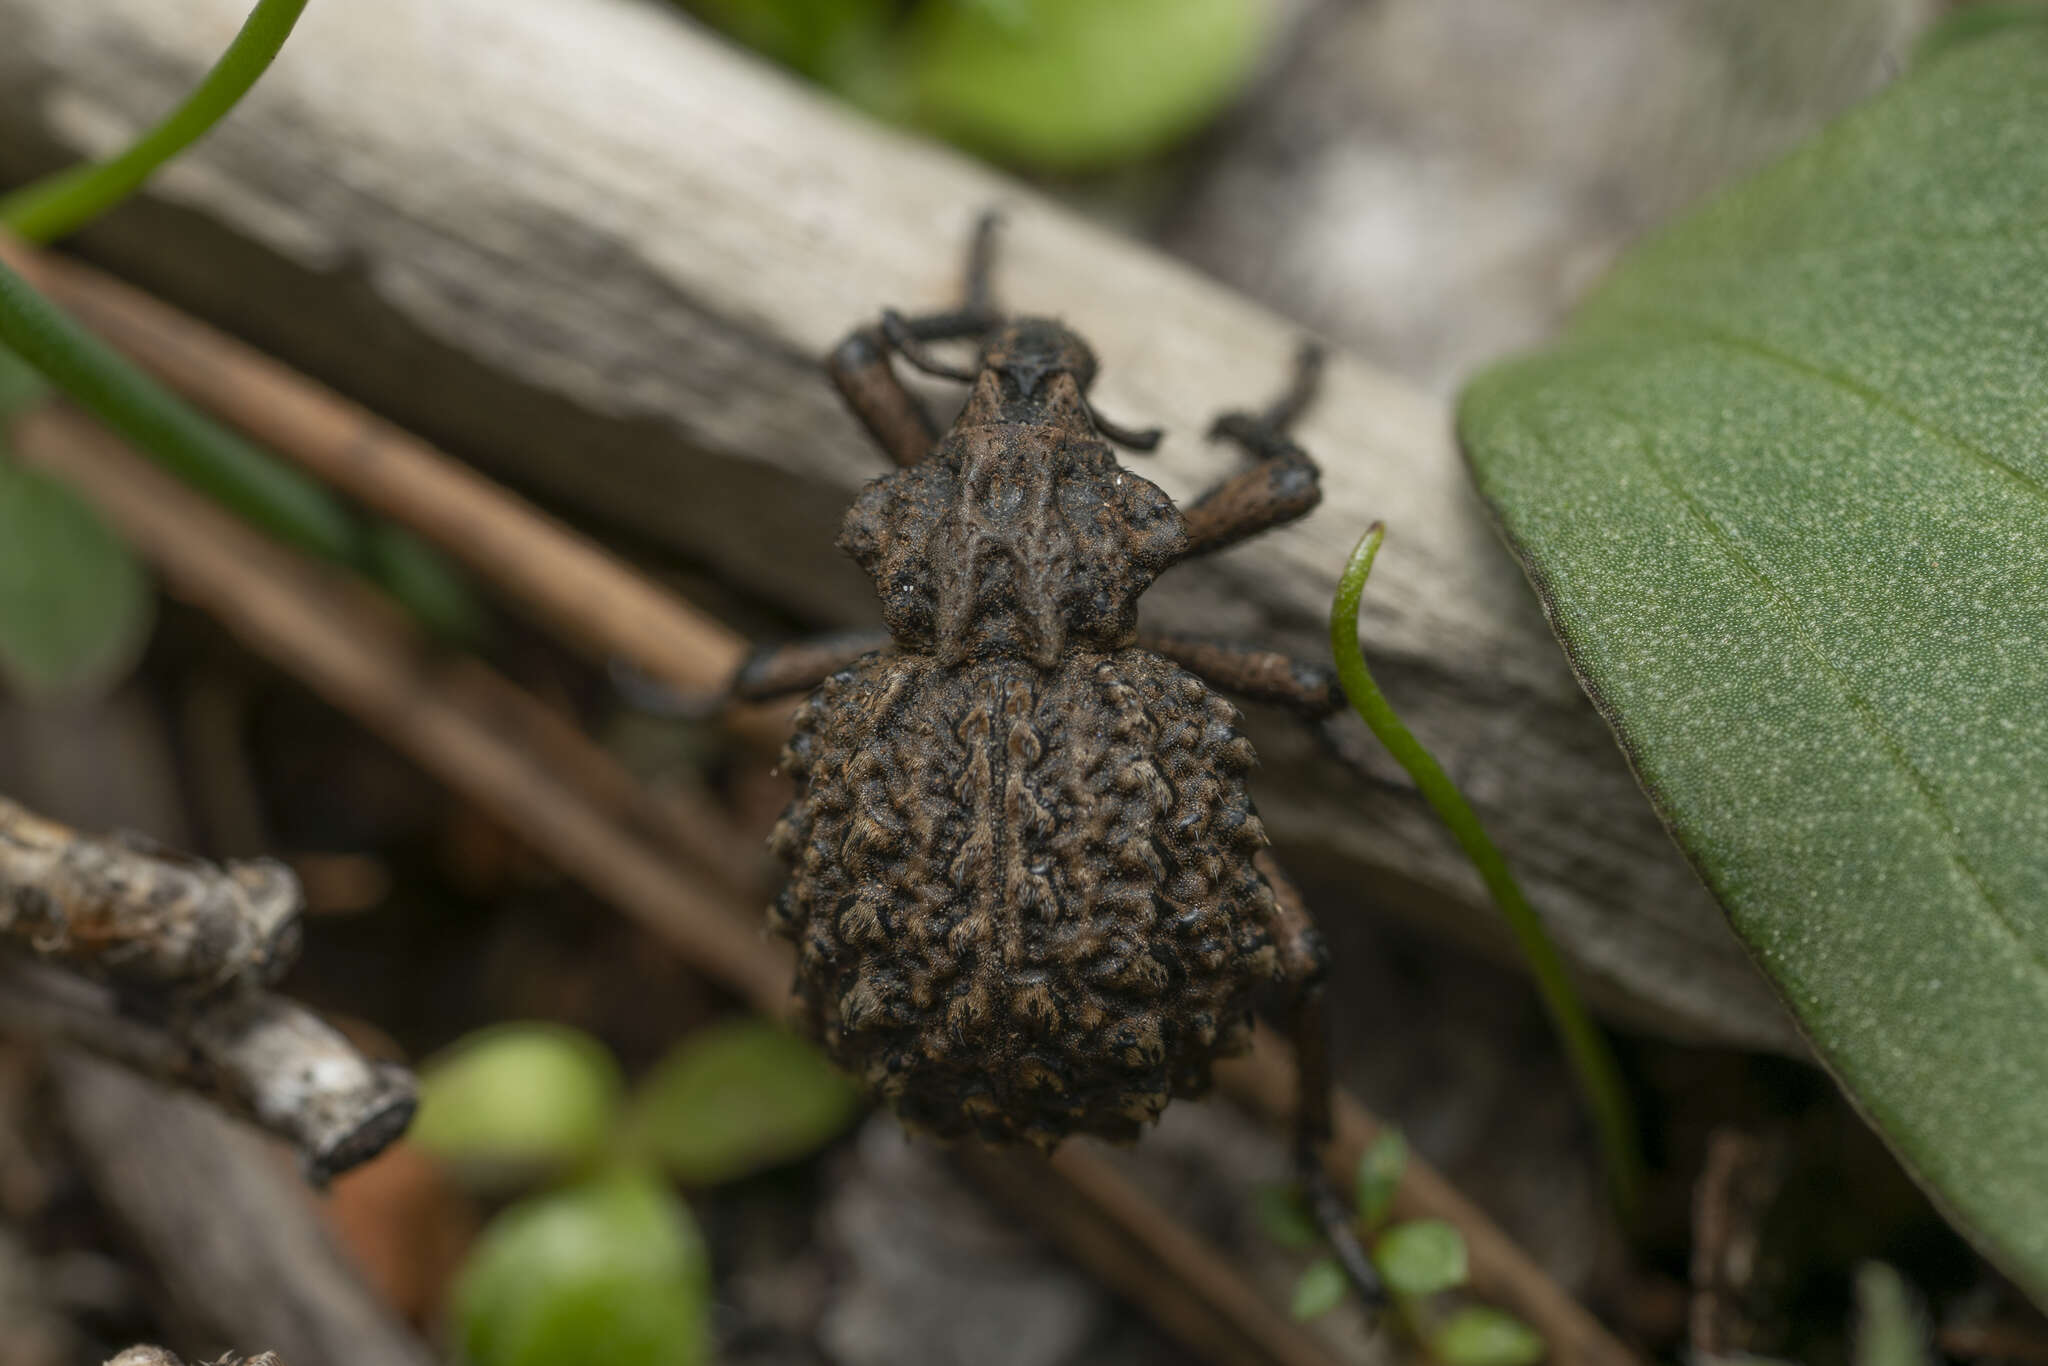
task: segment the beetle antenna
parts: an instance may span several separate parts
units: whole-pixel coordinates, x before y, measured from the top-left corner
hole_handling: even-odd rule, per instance
[[[1325,360],[1325,351],[1315,341],[1304,341],[1298,348],[1289,389],[1259,417],[1260,423],[1278,433],[1285,433],[1313,401],[1319,387]]]
[[[991,207],[983,211],[978,217],[970,249],[966,277],[966,309],[993,318],[997,312],[994,304],[992,280],[996,238],[1003,221],[1000,211]]]
[[[893,347],[918,370],[933,376],[971,383],[977,378],[976,372],[940,361],[929,353],[904,317],[893,310],[886,310],[882,317],[882,331]]]
[[[1133,429],[1121,426],[1103,417],[1090,403],[1087,408],[1090,417],[1099,432],[1109,440],[1134,452],[1149,453],[1156,448],[1163,436],[1163,429],[1156,427],[1144,429]]]

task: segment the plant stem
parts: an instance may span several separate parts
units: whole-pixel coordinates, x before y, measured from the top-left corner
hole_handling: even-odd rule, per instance
[[[137,189],[157,169],[211,129],[235,105],[273,61],[305,7],[307,0],[259,0],[233,42],[189,96],[162,121],[110,160],[69,168],[0,198],[0,225],[31,241],[45,244],[78,228]]]
[[[1330,616],[1330,638],[1341,683],[1355,711],[1409,775],[1480,874],[1519,945],[1572,1064],[1600,1135],[1613,1196],[1624,1217],[1634,1212],[1643,1166],[1632,1105],[1612,1053],[1573,989],[1564,964],[1541,921],[1474,812],[1445,771],[1399,719],[1377,685],[1361,652],[1358,619],[1363,589],[1384,534],[1384,524],[1374,523],[1356,544],[1339,585]]]
[[[344,506],[313,481],[282,465],[193,410],[131,366],[42,297],[6,265],[0,263],[0,346],[9,347],[61,390],[185,481],[281,539],[329,558],[355,563],[361,559],[361,528]]]

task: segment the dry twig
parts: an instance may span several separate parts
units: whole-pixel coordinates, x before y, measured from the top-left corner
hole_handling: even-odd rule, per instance
[[[297,883],[285,866],[268,859],[231,863],[223,867],[161,848],[137,835],[93,837],[80,834],[0,797],[0,940],[12,938],[40,955],[60,958],[127,986],[168,989],[187,996],[212,992],[238,979],[264,984],[275,979],[296,955],[301,900]]]
[[[300,1183],[262,1140],[208,1108],[83,1056],[53,1058],[52,1077],[59,1116],[93,1188],[161,1278],[170,1300],[198,1336],[267,1346],[296,1366],[433,1366],[435,1357],[369,1289]]]
[[[661,931],[702,968],[766,1011],[786,1008],[791,961],[783,945],[766,942],[751,909],[683,874],[592,794],[592,775],[613,767],[605,756],[557,729],[546,749],[525,750],[449,685],[450,670],[519,711],[544,716],[541,706],[474,664],[430,665],[400,622],[359,588],[271,544],[165,478],[76,415],[51,410],[22,422],[16,437],[22,456],[81,487],[164,572],[177,591],[221,620],[253,649],[285,667],[517,831],[594,889]],[[1185,1345],[1221,1361],[1301,1362],[1328,1358],[1302,1331],[1272,1312],[1218,1256],[1079,1152],[1055,1161],[1063,1199],[1036,1203],[1072,1256],[1141,1300]],[[1426,1165],[1411,1161],[1403,1190],[1410,1211],[1448,1217],[1467,1233],[1476,1284],[1500,1297],[1550,1339],[1555,1362],[1619,1366],[1634,1358]],[[1266,1109],[1291,1109],[1291,1066],[1273,1067],[1232,1067],[1224,1084]],[[1342,1101],[1344,1151],[1355,1153],[1376,1126],[1354,1102]],[[1158,1274],[1134,1278],[1128,1250],[1140,1246]],[[616,793],[632,781],[622,777],[597,784]],[[561,762],[570,747],[583,755],[572,767]]]
[[[108,989],[40,964],[0,961],[0,1026],[20,1036],[69,1045],[117,1063],[139,1074],[192,1091],[293,1144],[309,1181],[316,1186],[378,1154],[404,1130],[417,1103],[412,1078],[403,1067],[367,1060],[341,1035],[294,1002],[266,992],[239,988],[172,1010],[153,1020],[133,1013]]]
[[[1710,1134],[1705,1164],[1694,1191],[1694,1243],[1691,1262],[1690,1346],[1701,1362],[1743,1358],[1763,1348],[1761,1325],[1771,1288],[1763,1261],[1763,1226],[1785,1183],[1787,1158],[1784,1141],[1724,1128]]]
[[[0,258],[131,359],[179,392],[334,486],[442,546],[570,640],[602,655],[619,656],[680,693],[717,698],[746,654],[745,644],[724,626],[674,597],[579,534],[457,460],[246,345],[113,279],[0,235]],[[779,744],[781,708],[742,708],[737,715],[759,737]]]
[[[372,1062],[310,1012],[260,988],[287,968],[296,953],[301,898],[296,881],[282,865],[266,859],[220,866],[158,847],[138,836],[85,836],[0,797],[0,944],[9,938],[42,958],[59,960],[104,980],[103,986],[52,965],[0,956],[0,1023],[22,1035],[78,1046],[156,1079],[190,1089],[291,1142],[315,1185],[378,1153],[403,1130],[416,1104],[411,1077],[402,1067]]]

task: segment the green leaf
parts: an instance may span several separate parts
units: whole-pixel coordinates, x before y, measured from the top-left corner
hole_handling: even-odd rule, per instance
[[[1397,1129],[1388,1128],[1383,1130],[1361,1154],[1354,1179],[1354,1202],[1360,1219],[1368,1229],[1376,1227],[1384,1220],[1390,1208],[1404,1171],[1408,1155],[1405,1139]]]
[[[1310,1264],[1296,1282],[1290,1305],[1290,1313],[1296,1321],[1306,1322],[1322,1316],[1340,1304],[1347,1293],[1348,1283],[1342,1270],[1334,1258],[1322,1258]]]
[[[1640,249],[1591,299],[1559,346],[1486,375],[1463,396],[1459,426],[1473,469],[1580,674],[1673,833],[1796,1012],[1819,1053],[1895,1150],[2017,1281],[2048,1299],[2048,356],[2048,23],[2011,24],[1928,63],[1798,151]]]
[[[687,7],[738,41],[817,80],[836,85],[851,65],[869,60],[886,39],[893,22],[894,0],[686,0]]]
[[[152,615],[152,601],[146,577],[125,544],[102,521],[92,506],[55,478],[7,463],[4,440],[0,440],[0,688],[32,700],[89,692],[119,681],[133,664],[147,638]]]
[[[1532,1366],[1545,1356],[1545,1343],[1536,1331],[1506,1312],[1486,1306],[1473,1306],[1461,1309],[1436,1328],[1429,1340],[1430,1354],[1445,1366]]]
[[[536,1169],[565,1168],[594,1163],[607,1152],[622,1120],[624,1089],[616,1064],[604,1046],[579,1031],[554,1024],[521,1022],[499,1025],[468,1036],[421,1070],[419,1110],[410,1131],[412,1142],[492,1184],[531,1177]]]
[[[486,1228],[459,1277],[451,1302],[462,1359],[471,1366],[698,1366],[711,1360],[709,1325],[711,1277],[703,1243],[687,1208],[661,1183],[643,1174],[620,1171],[585,1185],[523,1202],[505,1211]]]
[[[1077,171],[1123,162],[1160,150],[1206,123],[1240,90],[1261,57],[1278,11],[1268,0],[1012,0],[938,0],[919,8],[906,47],[913,119],[934,131],[1002,158],[1050,170]]]
[[[1417,1297],[1433,1294],[1463,1284],[1468,1274],[1466,1245],[1458,1229],[1443,1220],[1429,1219],[1406,1222],[1393,1227],[1378,1239],[1373,1250],[1373,1260],[1391,1291]]]
[[[633,1127],[638,1149],[659,1159],[680,1180],[696,1186],[726,1181],[804,1157],[843,1131],[859,1112],[860,1102],[852,1083],[813,1047],[771,1023],[756,1019],[741,1019],[700,1030],[683,1040],[646,1081],[635,1103]]]
[[[11,419],[45,401],[53,391],[40,373],[10,350],[0,345],[0,438]]]
[[[1928,29],[1915,46],[1913,57],[1914,63],[1924,63],[1954,48],[2012,24],[2041,22],[2044,8],[2039,0],[1977,0],[1966,6],[1952,10]]]
[[[1271,1185],[1260,1188],[1255,1194],[1255,1213],[1262,1232],[1280,1247],[1297,1250],[1316,1246],[1321,1240],[1321,1234],[1298,1189],[1290,1185]]]
[[[1927,1344],[1927,1330],[1911,1290],[1896,1270],[1882,1262],[1866,1262],[1858,1267],[1855,1275],[1856,1319],[1854,1366],[1929,1366],[1931,1359]]]

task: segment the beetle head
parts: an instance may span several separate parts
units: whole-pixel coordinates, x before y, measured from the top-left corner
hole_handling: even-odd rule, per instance
[[[1001,325],[982,347],[980,359],[982,370],[994,373],[1003,384],[1005,399],[1029,401],[1036,399],[1042,386],[1054,375],[1070,375],[1077,391],[1084,396],[1096,377],[1097,360],[1087,344],[1057,321],[1039,318],[1016,318]]]

